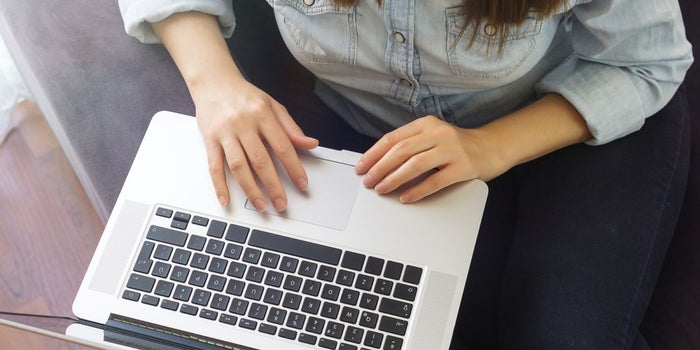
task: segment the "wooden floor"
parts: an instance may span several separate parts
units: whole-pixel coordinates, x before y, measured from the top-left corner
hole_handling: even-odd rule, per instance
[[[0,311],[72,316],[71,305],[103,228],[102,224],[75,175],[66,157],[36,105],[28,100],[16,107],[13,117],[16,127],[0,145]],[[15,346],[0,327],[2,349],[43,348],[40,344],[27,347],[27,337],[17,337]]]

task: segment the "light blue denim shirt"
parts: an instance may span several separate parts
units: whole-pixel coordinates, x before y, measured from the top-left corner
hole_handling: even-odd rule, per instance
[[[570,0],[565,8],[544,20],[533,16],[508,32],[503,50],[499,56],[498,46],[488,45],[489,36],[498,35],[491,24],[469,25],[461,36],[464,20],[459,0],[383,0],[380,7],[375,0],[365,0],[355,7],[341,8],[329,0],[268,0],[274,11],[282,36],[293,55],[321,80],[317,91],[324,101],[361,132],[377,137],[394,128],[426,115],[434,115],[461,127],[477,127],[522,107],[543,94],[559,93],[572,103],[584,117],[593,136],[588,144],[603,144],[638,130],[646,119],[663,107],[677,90],[693,60],[691,47],[686,38],[677,0]],[[119,0],[126,31],[143,42],[158,42],[148,23],[160,20],[175,12],[197,10],[217,16],[224,35],[232,35],[236,20],[229,0]],[[475,41],[468,45],[474,33]]]

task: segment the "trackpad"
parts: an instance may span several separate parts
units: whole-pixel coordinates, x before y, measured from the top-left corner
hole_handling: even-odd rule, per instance
[[[353,207],[360,184],[361,177],[355,174],[354,168],[349,165],[321,159],[306,155],[299,155],[310,182],[306,191],[300,191],[292,184],[281,163],[274,161],[281,181],[285,188],[288,201],[287,209],[283,212],[277,212],[272,205],[268,204],[267,214],[288,218],[339,230],[344,230],[347,226],[351,211]],[[246,208],[255,211],[254,205],[247,200],[245,204]],[[268,203],[272,202],[268,198]]]

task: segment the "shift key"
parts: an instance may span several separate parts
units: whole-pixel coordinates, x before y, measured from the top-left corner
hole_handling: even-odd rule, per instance
[[[176,245],[182,247],[184,246],[188,236],[188,234],[184,232],[161,227],[160,226],[152,225],[149,229],[147,236],[148,239],[150,239],[161,242]]]

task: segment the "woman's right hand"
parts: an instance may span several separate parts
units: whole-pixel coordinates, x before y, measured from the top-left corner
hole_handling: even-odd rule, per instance
[[[245,80],[235,64],[224,40],[216,18],[200,12],[185,12],[174,14],[163,20],[152,24],[153,30],[165,46],[176,64],[187,85],[196,108],[197,121],[205,142],[211,178],[220,203],[225,206],[230,203],[230,193],[227,185],[225,169],[229,169],[245,194],[258,211],[265,211],[268,204],[263,194],[263,190],[267,193],[274,206],[279,212],[287,207],[286,195],[272,160],[272,154],[279,159],[293,183],[303,191],[309,182],[294,148],[309,149],[318,145],[318,141],[304,135],[283,106],[268,95]],[[261,182],[263,189],[258,185],[256,178]]]
[[[206,146],[210,175],[219,201],[225,206],[231,201],[226,179],[225,168],[229,169],[245,194],[258,211],[265,211],[268,204],[261,190],[266,192],[276,210],[281,211],[287,207],[286,195],[272,160],[272,155],[278,158],[289,177],[298,189],[305,190],[308,184],[307,176],[296,153],[295,148],[310,149],[318,146],[318,141],[305,135],[287,112],[286,108],[271,97],[241,77],[229,83],[217,83],[209,82],[191,89],[196,108],[197,121]],[[263,189],[257,183],[258,178]]]

